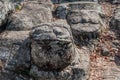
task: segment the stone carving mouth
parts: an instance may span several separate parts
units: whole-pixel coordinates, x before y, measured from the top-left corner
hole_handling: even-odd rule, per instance
[[[50,50],[54,48],[57,48],[58,46],[56,45],[60,45],[59,46],[60,47],[63,48],[63,47],[66,48],[63,46],[72,44],[72,42],[71,41],[67,41],[57,40],[40,40],[42,41],[37,41],[37,44],[41,45],[42,49],[45,50]],[[54,46],[53,47],[53,45],[54,45]]]
[[[33,48],[32,53],[32,55],[34,62],[37,66],[39,66],[40,69],[45,70],[59,70],[64,68],[70,64],[74,57],[74,53],[71,51],[73,50],[72,47],[72,42],[70,41],[54,40],[50,39],[52,40],[47,40],[47,39],[45,40],[35,41],[35,43],[33,43],[32,47],[36,47],[38,49],[34,50]]]
[[[69,40],[64,41],[66,40],[53,39],[45,39],[43,40],[33,40],[35,41],[39,44],[41,44],[47,45],[51,42],[57,43],[56,42],[68,44],[73,42],[71,41],[67,41]],[[41,43],[41,42],[42,42],[43,43]]]

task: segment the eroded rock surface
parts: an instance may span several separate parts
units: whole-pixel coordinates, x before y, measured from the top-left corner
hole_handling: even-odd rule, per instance
[[[40,23],[51,22],[52,18],[52,14],[50,8],[46,7],[45,6],[47,5],[40,4],[36,1],[31,1],[29,2],[22,8],[23,9],[15,13],[10,17],[9,21],[9,25],[7,26],[7,30],[29,30],[33,28],[33,26],[40,24]]]
[[[55,3],[54,6],[50,0],[0,0],[0,7],[2,15],[1,19],[0,28],[3,32],[0,35],[0,80],[99,80],[97,79],[104,80],[120,80],[120,67],[119,69],[120,63],[120,56],[119,52],[120,46],[119,41],[119,37],[114,35],[118,34],[111,31],[105,32],[101,34],[102,31],[106,30],[106,28],[102,18],[107,16],[104,15],[103,8],[106,8],[96,3],[100,0],[83,0],[85,1],[79,0],[51,0]],[[113,15],[111,23],[111,27],[114,29],[119,30],[119,7],[115,11],[115,15]],[[12,15],[9,15],[9,11],[13,10],[12,5],[16,6],[14,12]],[[117,0],[110,1],[111,2],[116,1],[117,4],[120,2]],[[11,1],[15,2],[12,4],[7,1]],[[119,6],[115,4],[114,4],[114,7]],[[90,78],[94,76],[96,78]],[[51,14],[54,13],[55,8],[55,14]],[[82,45],[85,43],[87,45]],[[115,53],[114,57],[110,57],[114,55]],[[89,2],[94,1],[96,2]],[[98,77],[95,76],[98,75]]]
[[[18,80],[14,78],[16,78],[19,77],[20,79],[19,72],[21,70],[28,69],[30,65],[30,57],[29,48],[26,48],[30,46],[25,44],[24,44],[25,46],[24,47],[20,45],[23,45],[23,41],[27,38],[29,37],[29,31],[19,31],[21,32],[15,31],[6,31],[1,34],[0,35],[1,39],[0,40],[0,59],[1,63],[0,67],[1,67],[0,79],[3,80]],[[22,78],[22,75],[21,76]]]
[[[5,29],[6,26],[5,26],[9,16],[11,13],[13,9],[14,11],[14,8],[10,2],[6,0],[2,0],[1,2],[0,0],[0,31],[4,29]]]
[[[67,16],[70,11],[75,10],[92,10],[97,12],[101,14],[103,14],[102,8],[101,7],[98,3],[94,2],[68,2],[70,3],[65,3],[59,4],[55,11],[55,15],[59,18],[62,19],[66,19]]]
[[[72,10],[68,13],[67,17],[67,21],[71,27],[72,32],[76,42],[78,43],[82,41],[85,42],[83,41],[88,41],[92,39],[97,39],[99,36],[102,30],[105,30],[105,27],[104,22],[103,22],[101,17],[97,11],[90,9],[92,10]]]
[[[120,7],[118,7],[115,11],[115,16],[112,17],[111,24],[111,28],[118,30],[120,30]]]
[[[30,71],[30,75],[34,77],[36,79],[41,80],[45,79],[46,80],[84,80],[88,79],[89,71],[89,65],[90,67],[89,60],[89,55],[87,51],[85,54],[80,50],[76,48],[73,42],[73,39],[71,34],[70,27],[64,24],[56,23],[48,23],[46,24],[42,24],[37,27],[39,28],[35,28],[31,33],[31,49],[32,47],[31,53],[32,59],[33,64]],[[84,66],[84,62],[86,63]]]
[[[89,65],[90,67],[89,60],[89,55],[87,50],[87,52],[82,50],[77,49],[77,48],[74,43],[72,33],[70,27],[66,22],[62,21],[57,21],[53,23],[43,23],[39,25],[36,26],[30,33],[30,38],[29,35],[29,31],[8,31],[4,32],[0,35],[1,37],[1,42],[0,46],[1,46],[0,52],[4,53],[4,55],[1,54],[0,57],[2,65],[1,66],[1,70],[0,79],[3,80],[21,80],[19,79],[28,80],[34,80],[32,79],[39,80],[67,80],[65,79],[74,80],[84,80],[88,79],[89,73]],[[15,36],[14,37],[14,38],[11,37]]]
[[[32,31],[31,35],[32,43],[31,48],[32,46],[31,54],[35,64],[41,68],[39,69],[45,70],[43,69],[49,70],[54,69],[52,70],[56,69],[57,70],[62,69],[68,66],[73,60],[75,55],[74,51],[72,34],[70,33],[71,31],[70,32],[70,27],[63,24],[59,25],[61,24],[51,23],[47,23],[49,24],[42,24],[40,25]]]
[[[80,50],[76,48],[75,51],[76,56],[75,57],[74,61],[67,67],[63,70],[59,71],[45,71],[39,70],[39,68],[34,65],[33,64],[30,72],[31,76],[35,77],[35,80],[85,80],[89,79],[89,69],[90,65],[89,60],[90,62],[89,54],[87,53],[90,53],[85,50]]]

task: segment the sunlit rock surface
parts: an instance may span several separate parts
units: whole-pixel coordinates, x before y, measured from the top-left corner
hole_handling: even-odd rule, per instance
[[[29,35],[29,31],[6,31],[1,34],[0,35],[1,39],[0,40],[0,59],[1,63],[0,67],[1,67],[0,79],[3,80],[15,80],[13,79],[17,80],[18,76],[20,78],[19,74],[21,69],[22,72],[22,70],[26,70],[26,72],[28,68],[29,70],[30,62],[29,48],[26,48],[30,46],[29,45],[24,43],[24,46],[20,46],[23,45],[23,41],[26,40],[26,39]],[[22,75],[21,76],[22,78]]]
[[[50,8],[46,7],[44,6],[46,5],[40,4],[36,1],[31,1],[27,3],[21,10],[17,12],[12,15],[11,16],[9,19],[9,25],[7,26],[7,30],[29,30],[33,28],[33,26],[40,24],[40,23],[51,22],[52,18],[52,14]]]
[[[100,14],[104,14],[101,7],[98,3],[94,2],[70,2],[66,3],[63,3],[59,4],[55,11],[55,15],[59,18],[62,19],[66,19],[67,16],[70,11],[75,10],[90,10],[98,12]]]
[[[96,39],[98,38],[102,30],[105,30],[105,24],[102,20],[102,17],[100,16],[101,14],[104,15],[103,11],[101,10],[100,5],[98,8],[97,5],[99,5],[99,4],[91,2],[92,3],[88,2],[88,4],[86,1],[86,7],[84,3],[83,2],[84,7],[77,8],[71,9],[70,10],[68,13],[67,17],[67,21],[68,23],[71,27],[72,33],[73,33],[73,37],[74,37],[77,44],[82,42],[87,41],[89,42],[89,40]],[[87,6],[87,4],[91,5],[92,6]]]
[[[14,8],[10,2],[6,0],[1,0],[0,3],[0,31],[4,30],[6,25],[6,23],[10,14],[13,12],[11,11],[15,9]]]
[[[89,0],[51,0],[53,1],[47,0],[0,0],[0,12],[2,13],[0,19],[1,22],[0,25],[0,80],[100,80],[120,80],[120,56],[119,52],[120,48],[119,34],[119,0]],[[104,14],[106,8],[111,11],[109,15]],[[108,25],[107,30],[105,25]],[[110,22],[110,29],[109,27],[109,20]],[[111,2],[116,1],[114,4]],[[104,1],[107,1],[104,5]],[[105,23],[104,18],[107,22]]]

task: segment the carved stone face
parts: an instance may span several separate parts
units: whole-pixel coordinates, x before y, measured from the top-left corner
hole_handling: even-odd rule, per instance
[[[93,32],[99,30],[100,26],[100,17],[98,13],[94,11],[90,11],[83,10],[79,11],[71,11],[68,15],[68,19],[67,17],[68,22],[72,27],[72,29],[78,29],[80,33],[81,32]]]
[[[72,11],[68,14],[67,19],[67,20],[71,27],[73,34],[74,38],[75,36],[79,43],[80,39],[82,41],[93,39],[96,39],[97,37],[98,35],[99,37],[100,32],[103,27],[103,25],[102,25],[100,16],[97,12],[90,10],[75,10],[77,11]]]
[[[42,70],[60,70],[66,67],[73,61],[74,57],[75,53],[74,55],[74,50],[71,36],[69,32],[67,27],[64,27],[60,25],[54,25],[48,24],[50,25],[42,25],[37,28],[31,33],[32,43],[31,47],[32,49],[31,53],[34,64],[35,64]]]

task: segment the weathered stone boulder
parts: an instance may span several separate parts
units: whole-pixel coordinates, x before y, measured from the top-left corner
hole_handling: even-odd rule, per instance
[[[60,19],[66,19],[67,13],[68,15],[68,7],[65,5],[59,5],[54,12],[55,16]]]
[[[1,56],[0,55],[1,59],[0,57],[1,61],[3,59],[3,62],[5,60],[6,63],[6,60],[12,59],[13,58],[9,56],[12,55],[13,55],[17,53],[17,51],[21,45],[23,40],[27,38],[29,33],[29,31],[19,31],[21,32],[15,31],[6,31],[0,34],[0,47],[1,49],[0,50],[1,54],[0,52]],[[4,59],[2,58],[6,58]]]
[[[90,64],[89,53],[85,48],[85,50],[81,50],[77,49],[74,45],[75,51],[75,55],[76,53],[74,61],[67,67],[63,70],[59,71],[54,70],[52,71],[48,71],[40,70],[39,67],[35,66],[36,65],[32,65],[30,72],[30,75],[34,77],[35,80],[85,80],[89,79]]]
[[[70,8],[70,10],[94,10],[100,12],[102,12],[101,6],[97,3],[95,2],[86,2],[82,1],[84,2],[74,2],[68,3],[68,5]]]
[[[101,7],[98,3],[92,2],[81,2],[77,3],[77,2],[73,4],[71,3],[72,4],[68,4],[70,5],[70,9],[67,15],[67,21],[68,23],[71,27],[74,39],[75,39],[75,43],[79,44],[80,43],[85,41],[85,43],[89,42],[90,40],[95,39],[99,37],[101,31],[105,29],[105,25],[103,21],[102,22],[102,17],[104,14],[104,13]]]
[[[115,14],[112,18],[110,23],[111,25],[112,30],[113,29],[120,30],[120,7],[115,10]]]
[[[44,6],[41,4],[40,4],[36,1],[30,1],[26,3],[25,6],[23,6],[22,10],[21,10],[17,12],[16,12],[12,15],[11,16],[9,19],[9,23],[7,27],[7,30],[31,30],[35,24],[36,25],[37,25],[41,23],[47,22],[51,22],[52,18],[52,14],[50,8],[48,8]]]
[[[33,30],[30,34],[31,44],[31,57],[32,63],[30,71],[30,76],[34,78],[36,80],[87,80],[89,77],[89,69],[90,65],[89,61],[89,51],[88,51],[85,49],[81,49],[81,50],[77,48],[74,44],[70,28],[64,21],[57,21],[53,23],[46,23],[39,25],[34,29]]]
[[[35,25],[37,25],[41,23],[47,22],[51,22],[52,17],[51,10],[50,8],[49,8],[44,4],[34,1],[29,1],[27,4],[26,3],[22,9],[22,10],[16,12],[10,16],[7,26],[7,31],[0,33],[0,80],[32,80],[32,78],[30,78],[29,74],[31,63],[31,54],[30,56],[31,48],[31,43],[29,39],[28,40],[29,34],[29,30]],[[47,16],[49,17],[46,17]]]
[[[52,11],[54,6],[51,0],[35,0],[33,1],[38,1],[38,3],[39,3],[46,7],[46,8],[50,8]]]
[[[32,31],[30,35],[32,43],[31,46],[32,50],[31,48],[31,54],[33,62],[34,63],[42,70],[59,70],[63,69],[69,65],[70,65],[73,60],[74,60],[75,54],[73,44],[73,40],[70,28],[69,26],[65,24],[55,23],[49,23],[45,24],[42,24],[38,26]]]
[[[28,80],[29,76],[28,78],[26,77],[24,77],[29,69],[30,65],[30,51],[29,44],[25,42],[23,45],[23,42],[27,40],[25,39],[29,37],[29,31],[6,31],[0,34],[0,64],[1,62],[0,67],[0,79],[3,80],[19,80],[21,77],[21,79],[23,78],[24,80]]]
[[[95,2],[68,2],[70,3],[66,3],[58,4],[60,5],[56,8],[55,13],[56,16],[61,19],[66,19],[67,14],[71,11],[74,10],[93,10],[99,13],[99,14],[103,14],[103,12],[101,6]]]
[[[89,51],[88,51],[84,49],[76,49],[78,48],[74,45],[72,35],[70,28],[70,26],[68,26],[66,22],[62,21],[57,21],[53,23],[43,23],[37,26],[30,32],[30,38],[29,35],[29,31],[6,31],[0,34],[1,39],[0,40],[0,64],[3,64],[1,65],[0,66],[1,70],[0,75],[0,79],[3,80],[69,80],[85,80],[89,78],[89,69],[90,65],[89,60]]]
[[[76,41],[80,42],[81,41],[88,41],[92,39],[95,39],[99,37],[100,33],[104,27],[104,23],[102,21],[100,16],[97,12],[89,10],[82,10],[78,11],[80,10],[77,10],[69,12],[68,17],[67,15],[67,20],[71,27],[74,38],[75,36]]]
[[[14,8],[10,2],[6,0],[1,0],[0,3],[0,30],[1,32],[4,28],[5,30],[5,26],[9,16]]]

